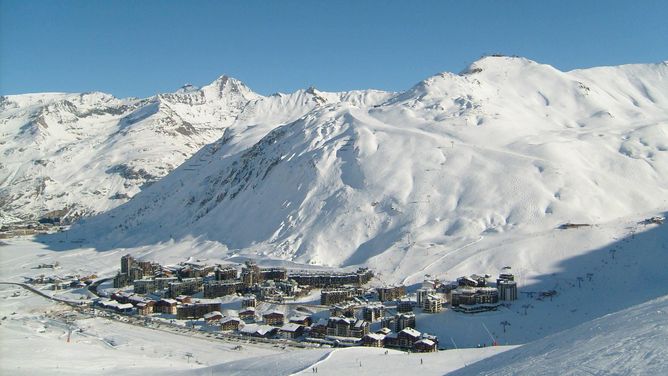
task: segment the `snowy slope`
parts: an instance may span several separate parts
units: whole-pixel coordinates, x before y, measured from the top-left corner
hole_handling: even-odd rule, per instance
[[[524,374],[547,375],[596,375],[600,374],[613,375],[668,375],[668,295],[664,297],[599,318],[576,327],[525,345],[507,352],[484,360],[449,374],[454,375],[513,375]]]
[[[295,120],[314,108],[332,101],[349,101],[353,103],[376,103],[390,94],[374,91],[339,93],[321,93],[314,89],[264,97],[253,92],[238,80],[224,76],[199,89],[186,85],[174,93],[157,95],[146,99],[118,99],[102,93],[66,94],[56,93],[13,95],[0,97],[0,213],[0,221],[7,222],[16,219],[36,218],[46,215],[74,217],[102,212],[125,202],[144,188],[169,173],[203,146],[220,138],[226,128],[247,134],[250,140],[260,138],[275,126]]]
[[[99,239],[94,245],[103,250],[113,245],[127,247],[154,244],[171,239],[195,238],[221,243],[235,252],[331,266],[365,264],[388,271],[399,267],[406,258],[419,265],[419,257],[441,252],[440,244],[454,248],[471,244],[484,237],[509,232],[516,234],[545,231],[565,222],[600,223],[668,207],[668,64],[634,65],[561,72],[550,66],[521,58],[489,57],[476,62],[460,75],[445,73],[430,78],[378,104],[356,101],[325,103],[292,123],[274,129],[258,141],[244,132],[231,132],[204,148],[175,171],[125,205],[88,221],[74,230],[75,237]]]

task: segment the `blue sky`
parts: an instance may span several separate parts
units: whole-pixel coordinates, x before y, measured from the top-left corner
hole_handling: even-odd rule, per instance
[[[668,1],[363,1],[70,1],[0,0],[0,94],[52,91],[103,91],[119,96],[148,96],[156,93],[173,91],[185,83],[203,85],[224,74],[238,78],[259,93],[289,92],[312,85],[322,90],[333,91],[370,88],[399,91],[406,89],[425,77],[444,71],[458,72],[485,53],[501,53],[522,56],[566,70],[582,67],[668,61]]]

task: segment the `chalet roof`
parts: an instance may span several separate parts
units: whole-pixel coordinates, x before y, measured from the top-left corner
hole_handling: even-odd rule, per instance
[[[420,338],[421,334],[420,332],[412,328],[404,328],[404,329],[399,332],[399,333],[403,333],[415,338]]]
[[[303,326],[298,324],[292,323],[286,323],[288,324],[284,324],[280,329],[281,331],[286,332],[295,332],[301,328],[303,328]]]
[[[266,325],[258,325],[258,327],[256,331],[254,332],[256,333],[263,336],[266,335],[266,334],[276,330],[276,328],[272,326]]]
[[[206,319],[210,319],[217,316],[221,316],[222,318],[222,313],[218,311],[213,311],[208,313],[207,313],[203,315],[203,318]]]
[[[239,312],[242,313],[251,313],[252,311],[253,315],[256,311],[257,310],[253,307],[248,307]]]
[[[282,312],[277,310],[273,310],[268,312],[267,312],[263,314],[263,316],[276,315],[284,316],[286,315]]]
[[[392,332],[391,331],[389,328],[385,327],[384,327],[380,329],[375,333],[386,335]]]
[[[240,322],[241,320],[237,317],[226,317],[221,320],[221,322],[222,324],[230,322]]]
[[[162,302],[170,304],[177,304],[177,301],[173,299],[161,299],[160,302]]]
[[[418,341],[416,341],[416,345],[419,344],[424,344],[428,346],[434,346],[435,344],[435,342],[429,339],[422,339]]]
[[[304,321],[310,318],[308,317],[310,316],[302,315],[296,315],[289,317],[289,321]]]
[[[330,316],[329,321],[339,322],[343,322],[349,325],[349,324],[353,323],[355,319],[345,318],[346,317],[334,316],[336,317],[331,317]]]
[[[386,336],[387,335],[375,333],[369,333],[364,336],[377,341],[382,341]]]
[[[240,331],[241,333],[250,334],[256,333],[259,329],[260,325],[256,324],[248,324],[241,328]]]

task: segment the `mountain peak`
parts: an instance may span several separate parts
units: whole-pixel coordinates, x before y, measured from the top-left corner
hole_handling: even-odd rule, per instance
[[[523,57],[515,56],[509,56],[498,54],[484,56],[470,64],[467,68],[459,74],[463,75],[479,73],[487,70],[500,71],[506,70],[511,67],[517,68],[521,68],[532,65],[537,65],[538,63],[532,60]]]
[[[208,98],[237,97],[241,97],[247,100],[255,99],[261,96],[254,92],[241,81],[226,75],[222,75],[208,85],[202,87],[200,90],[203,91]]]

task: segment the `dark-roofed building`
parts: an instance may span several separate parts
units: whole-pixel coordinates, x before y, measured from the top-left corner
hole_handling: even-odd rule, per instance
[[[304,326],[299,324],[291,323],[285,323],[279,330],[279,337],[287,339],[293,339],[298,338],[302,336],[304,332]]]
[[[239,314],[239,318],[245,322],[253,322],[257,320],[256,309],[253,307],[247,307],[247,308],[240,311]]]
[[[361,342],[362,346],[371,347],[384,347],[384,344],[385,334],[371,333],[364,335],[361,340]]]
[[[231,331],[229,330],[235,331],[239,330],[239,328],[241,324],[241,322],[240,318],[234,317],[225,317],[220,321],[221,323],[221,330],[226,331]]]
[[[285,320],[285,314],[279,311],[272,311],[267,313],[263,314],[263,321],[268,325],[278,326],[282,326],[283,325]]]

